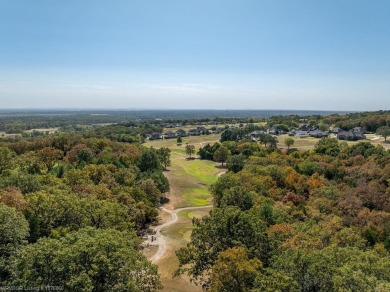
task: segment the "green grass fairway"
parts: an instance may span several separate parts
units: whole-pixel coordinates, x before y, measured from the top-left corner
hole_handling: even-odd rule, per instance
[[[214,144],[214,143],[219,141],[220,137],[220,134],[213,134],[209,135],[203,135],[197,136],[183,137],[183,142],[181,146],[177,146],[176,143],[176,139],[153,140],[147,141],[144,145],[148,147],[160,148],[161,147],[168,147],[172,149],[172,150],[177,149],[183,149],[183,152],[186,144],[186,143],[194,145],[197,149],[198,149],[209,143],[210,144]]]
[[[165,172],[165,174],[169,179],[171,186],[171,195],[181,198],[181,203],[175,205],[175,208],[190,206],[202,206],[211,204],[212,200],[212,197],[209,191],[209,186],[217,180],[217,176],[220,171],[219,169],[215,167],[215,162],[197,159],[191,160],[187,160],[186,156],[182,150],[176,149],[172,151],[171,156],[172,163],[171,164],[170,171]]]
[[[293,144],[292,148],[296,148],[303,151],[314,149],[314,146],[317,144],[320,139],[318,138],[309,137],[303,138],[292,137],[295,141],[294,146]],[[366,140],[350,141],[344,141],[347,142],[351,147],[351,145],[356,144],[360,142],[369,142],[376,146],[376,145],[380,145],[384,147],[386,149],[390,149],[390,144],[388,144],[384,143],[384,138],[382,137],[378,138],[375,134],[366,134]],[[287,135],[279,135],[281,136],[277,136],[278,140],[278,148],[282,149],[286,149],[287,148],[284,143],[285,138],[290,137]],[[342,143],[342,140],[338,141]]]
[[[200,218],[208,214],[211,208],[190,211],[188,210],[184,210],[178,213],[178,220],[177,224],[172,225],[161,231],[167,239],[167,243],[169,247],[166,256],[164,256],[158,264],[159,266],[159,272],[161,276],[161,280],[164,286],[163,291],[176,292],[188,291],[201,292],[202,288],[191,284],[187,276],[183,275],[173,278],[172,275],[178,267],[178,260],[174,252],[180,248],[185,246],[190,240],[191,233],[193,229],[192,222],[192,217]]]
[[[212,204],[212,197],[209,191],[209,187],[218,179],[218,173],[222,171],[215,167],[216,163],[212,161],[196,159],[188,160],[185,151],[185,147],[186,143],[192,144],[198,149],[208,143],[213,144],[219,140],[220,135],[206,135],[202,136],[193,136],[184,138],[182,146],[177,146],[175,139],[148,141],[144,146],[157,148],[164,147],[168,147],[172,150],[171,155],[171,165],[165,173],[169,180],[171,185],[170,202],[174,208],[193,206],[203,206]]]

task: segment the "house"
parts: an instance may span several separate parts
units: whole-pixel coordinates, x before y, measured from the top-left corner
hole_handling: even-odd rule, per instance
[[[207,129],[206,128],[202,126],[198,126],[197,129],[200,135],[201,134],[206,134],[207,133]]]
[[[163,138],[162,134],[157,132],[153,132],[152,135],[151,133],[149,139],[152,140],[156,140],[161,139]]]
[[[317,138],[328,137],[329,135],[329,133],[324,131],[318,130],[313,130],[315,131],[310,131],[309,134],[309,136]]]
[[[294,136],[296,137],[303,138],[309,137],[309,133],[306,131],[296,131]]]
[[[165,134],[165,138],[168,139],[176,138],[176,133],[171,131],[170,131]]]
[[[279,135],[287,133],[286,132],[286,131],[277,127],[273,126],[268,130],[269,134],[275,135]]]
[[[277,135],[278,133],[278,131],[276,127],[273,126],[268,130],[269,134]]]
[[[364,134],[356,132],[355,132],[352,130],[348,131],[344,131],[340,132],[337,134],[337,138],[340,140],[345,140],[354,141],[364,139],[366,138]]]
[[[180,129],[176,131],[176,136],[179,137],[186,137],[188,135],[186,131],[182,129]]]
[[[338,134],[340,132],[344,131],[344,130],[338,127],[336,127],[332,129],[331,128],[330,132],[336,134]]]
[[[314,131],[318,129],[316,126],[312,126],[305,124],[304,124],[298,128],[300,129],[298,130],[305,131]]]
[[[200,135],[200,133],[198,129],[192,129],[188,131],[188,135],[192,136],[196,136]]]
[[[293,128],[289,130],[291,131],[287,133],[289,134],[287,135],[291,136],[295,136],[296,132],[300,131],[299,130],[295,128]]]
[[[261,130],[258,130],[251,132],[250,135],[252,138],[256,138],[260,137],[260,136],[265,134],[265,132]]]
[[[352,132],[361,134],[365,134],[366,132],[364,128],[360,127],[354,127],[352,130]]]
[[[301,131],[308,131],[309,130],[309,126],[306,124],[304,124],[300,126],[299,129]]]

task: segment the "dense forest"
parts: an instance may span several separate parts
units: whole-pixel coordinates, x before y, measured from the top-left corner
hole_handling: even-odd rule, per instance
[[[152,265],[139,251],[140,236],[144,232],[147,224],[155,220],[157,215],[156,209],[164,198],[164,194],[169,191],[169,184],[162,172],[162,161],[157,151],[143,147],[139,144],[121,143],[102,138],[67,135],[57,135],[48,137],[2,143],[0,147],[0,282],[9,286],[23,286],[38,287],[43,285],[61,286],[68,291],[156,291],[160,286],[156,265]]]
[[[361,142],[352,146],[333,138],[322,138],[312,151],[299,152],[292,149],[282,152],[274,148],[248,142],[226,142],[202,148],[200,155],[209,154],[203,158],[218,160],[221,151],[226,153],[228,173],[220,177],[212,189],[214,200],[214,208],[209,215],[201,219],[193,219],[194,228],[189,245],[176,252],[181,264],[177,274],[187,273],[194,281],[210,291],[390,291],[390,151],[367,142]]]

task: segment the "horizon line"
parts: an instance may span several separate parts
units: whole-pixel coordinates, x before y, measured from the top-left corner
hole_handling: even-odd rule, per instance
[[[329,112],[366,112],[383,111],[387,111],[382,109],[372,110],[355,110],[351,109],[347,110],[321,109],[292,109],[270,108],[230,108],[226,109],[216,108],[156,108],[104,108],[74,107],[76,108],[68,107],[11,107],[7,108],[0,108],[0,112],[5,111],[37,111],[41,110],[52,111],[306,111]]]

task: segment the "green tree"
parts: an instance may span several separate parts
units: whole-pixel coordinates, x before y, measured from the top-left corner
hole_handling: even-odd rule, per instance
[[[178,146],[180,143],[181,145],[183,141],[181,136],[178,136],[177,138],[177,142]]]
[[[203,277],[210,272],[219,254],[229,248],[236,246],[241,246],[245,248],[251,258],[256,257],[265,264],[268,264],[271,251],[271,245],[266,232],[266,225],[256,215],[249,212],[243,212],[237,207],[229,206],[224,208],[217,208],[211,211],[209,216],[193,220],[194,227],[191,237],[191,241],[186,247],[182,248],[176,252],[179,260],[179,268],[175,274],[188,273],[191,278],[196,282],[203,284]]]
[[[220,253],[212,269],[211,278],[211,284],[210,291],[220,292],[221,291],[231,292],[242,291],[249,291],[253,288],[256,277],[262,267],[262,263],[257,259],[249,259],[246,249],[242,247],[235,247]]]
[[[151,172],[162,169],[161,168],[161,167],[158,157],[153,149],[148,149],[143,152],[138,163],[138,165],[139,169],[143,172],[151,171]]]
[[[262,134],[259,136],[259,140],[262,145],[263,143],[266,148],[275,149],[277,148],[277,144],[278,142],[277,138],[269,134]]]
[[[15,159],[16,154],[8,148],[6,147],[0,147],[0,173],[1,173],[10,168],[11,168],[14,157]]]
[[[48,172],[49,171],[50,172],[53,167],[59,160],[63,158],[63,152],[60,150],[53,148],[49,147],[45,147],[37,152],[37,156],[42,163],[46,166]]]
[[[186,150],[186,154],[189,155],[190,160],[191,159],[193,154],[195,154],[195,146],[193,145],[187,144],[185,150]]]
[[[87,228],[69,234],[59,239],[44,238],[23,248],[18,254],[16,275],[14,284],[22,286],[45,286],[50,285],[63,286],[66,291],[155,291],[161,288],[156,266],[152,265],[137,249],[139,243],[134,233],[121,232],[114,230],[100,230],[92,228]]]
[[[266,268],[262,270],[262,273],[258,273],[254,284],[254,288],[250,291],[257,292],[273,292],[277,291],[290,292],[297,292],[301,291],[296,281],[284,273],[270,268]]]
[[[85,227],[90,226],[103,229],[111,228],[121,230],[131,230],[133,225],[133,216],[128,207],[122,204],[89,198],[85,198],[79,199],[75,194],[66,194],[59,192],[55,195],[49,194],[42,192],[26,195],[27,207],[25,214],[30,226],[30,241],[35,243],[40,237],[49,236],[58,229],[65,228],[72,231]]]
[[[294,145],[295,141],[293,138],[289,137],[288,137],[286,138],[285,138],[284,142],[287,147],[288,151],[290,148],[290,147]]]
[[[222,145],[216,142],[212,146],[209,144],[205,145],[205,146],[199,149],[198,154],[199,155],[201,159],[213,160],[213,156],[216,150]]]
[[[321,154],[325,154],[333,156],[337,156],[340,152],[340,145],[337,139],[335,138],[330,138],[324,137],[326,138],[321,138],[317,144],[315,146],[314,151],[317,153]]]
[[[220,204],[215,206],[218,207],[235,206],[240,208],[242,210],[248,210],[252,208],[253,206],[253,195],[245,190],[245,189],[239,186],[235,186],[233,187],[225,190],[223,194],[223,196],[220,201]]]
[[[267,202],[263,204],[262,204],[259,211],[259,215],[262,220],[267,223],[267,227],[276,223],[276,216],[271,204]]]
[[[171,165],[171,150],[167,147],[163,147],[157,150],[157,154],[159,157],[164,167],[164,170],[167,170],[167,167]]]
[[[74,163],[89,163],[93,160],[94,154],[93,150],[86,145],[84,144],[78,144],[68,151],[66,157],[69,162]]]
[[[219,162],[222,164],[222,168],[224,166],[224,162],[226,162],[231,154],[229,149],[227,147],[223,146],[220,146],[215,152],[213,157],[214,161]]]
[[[213,195],[213,199],[214,205],[218,207],[222,206],[222,199],[225,195],[225,191],[237,186],[240,184],[238,177],[233,174],[235,173],[229,172],[224,175],[218,178],[217,182],[211,186],[211,191]]]
[[[242,154],[238,154],[240,155],[234,155],[228,158],[227,165],[228,170],[233,172],[236,173],[240,171],[244,168],[246,156]]]
[[[159,189],[157,187],[155,183],[152,179],[147,179],[142,181],[141,180],[140,187],[144,192],[146,195],[148,199],[153,205],[157,207],[160,203],[161,197],[161,193]]]
[[[388,136],[390,136],[390,127],[388,126],[383,126],[379,128],[378,128],[376,132],[379,135],[383,136],[385,140],[386,143],[386,141]]]
[[[37,191],[41,188],[41,184],[39,180],[39,176],[30,174],[27,174],[21,171],[15,171],[17,172],[12,172],[9,176],[5,176],[1,177],[0,175],[0,185],[5,188],[6,187],[17,187],[21,190],[23,194],[25,194]]]
[[[291,250],[287,250],[279,256],[273,264],[273,268],[277,270],[282,271],[296,281],[300,287],[300,291],[382,291],[377,289],[377,287],[389,287],[390,281],[390,275],[388,271],[390,267],[390,261],[387,256],[384,257],[374,251],[363,251],[356,248],[348,247],[342,248],[335,246],[331,246],[321,250],[309,250],[305,249]]]
[[[21,246],[27,242],[26,240],[29,231],[28,224],[22,213],[18,212],[13,208],[6,206],[0,203],[0,283],[7,283],[11,278],[13,274],[12,258],[16,253]]]

